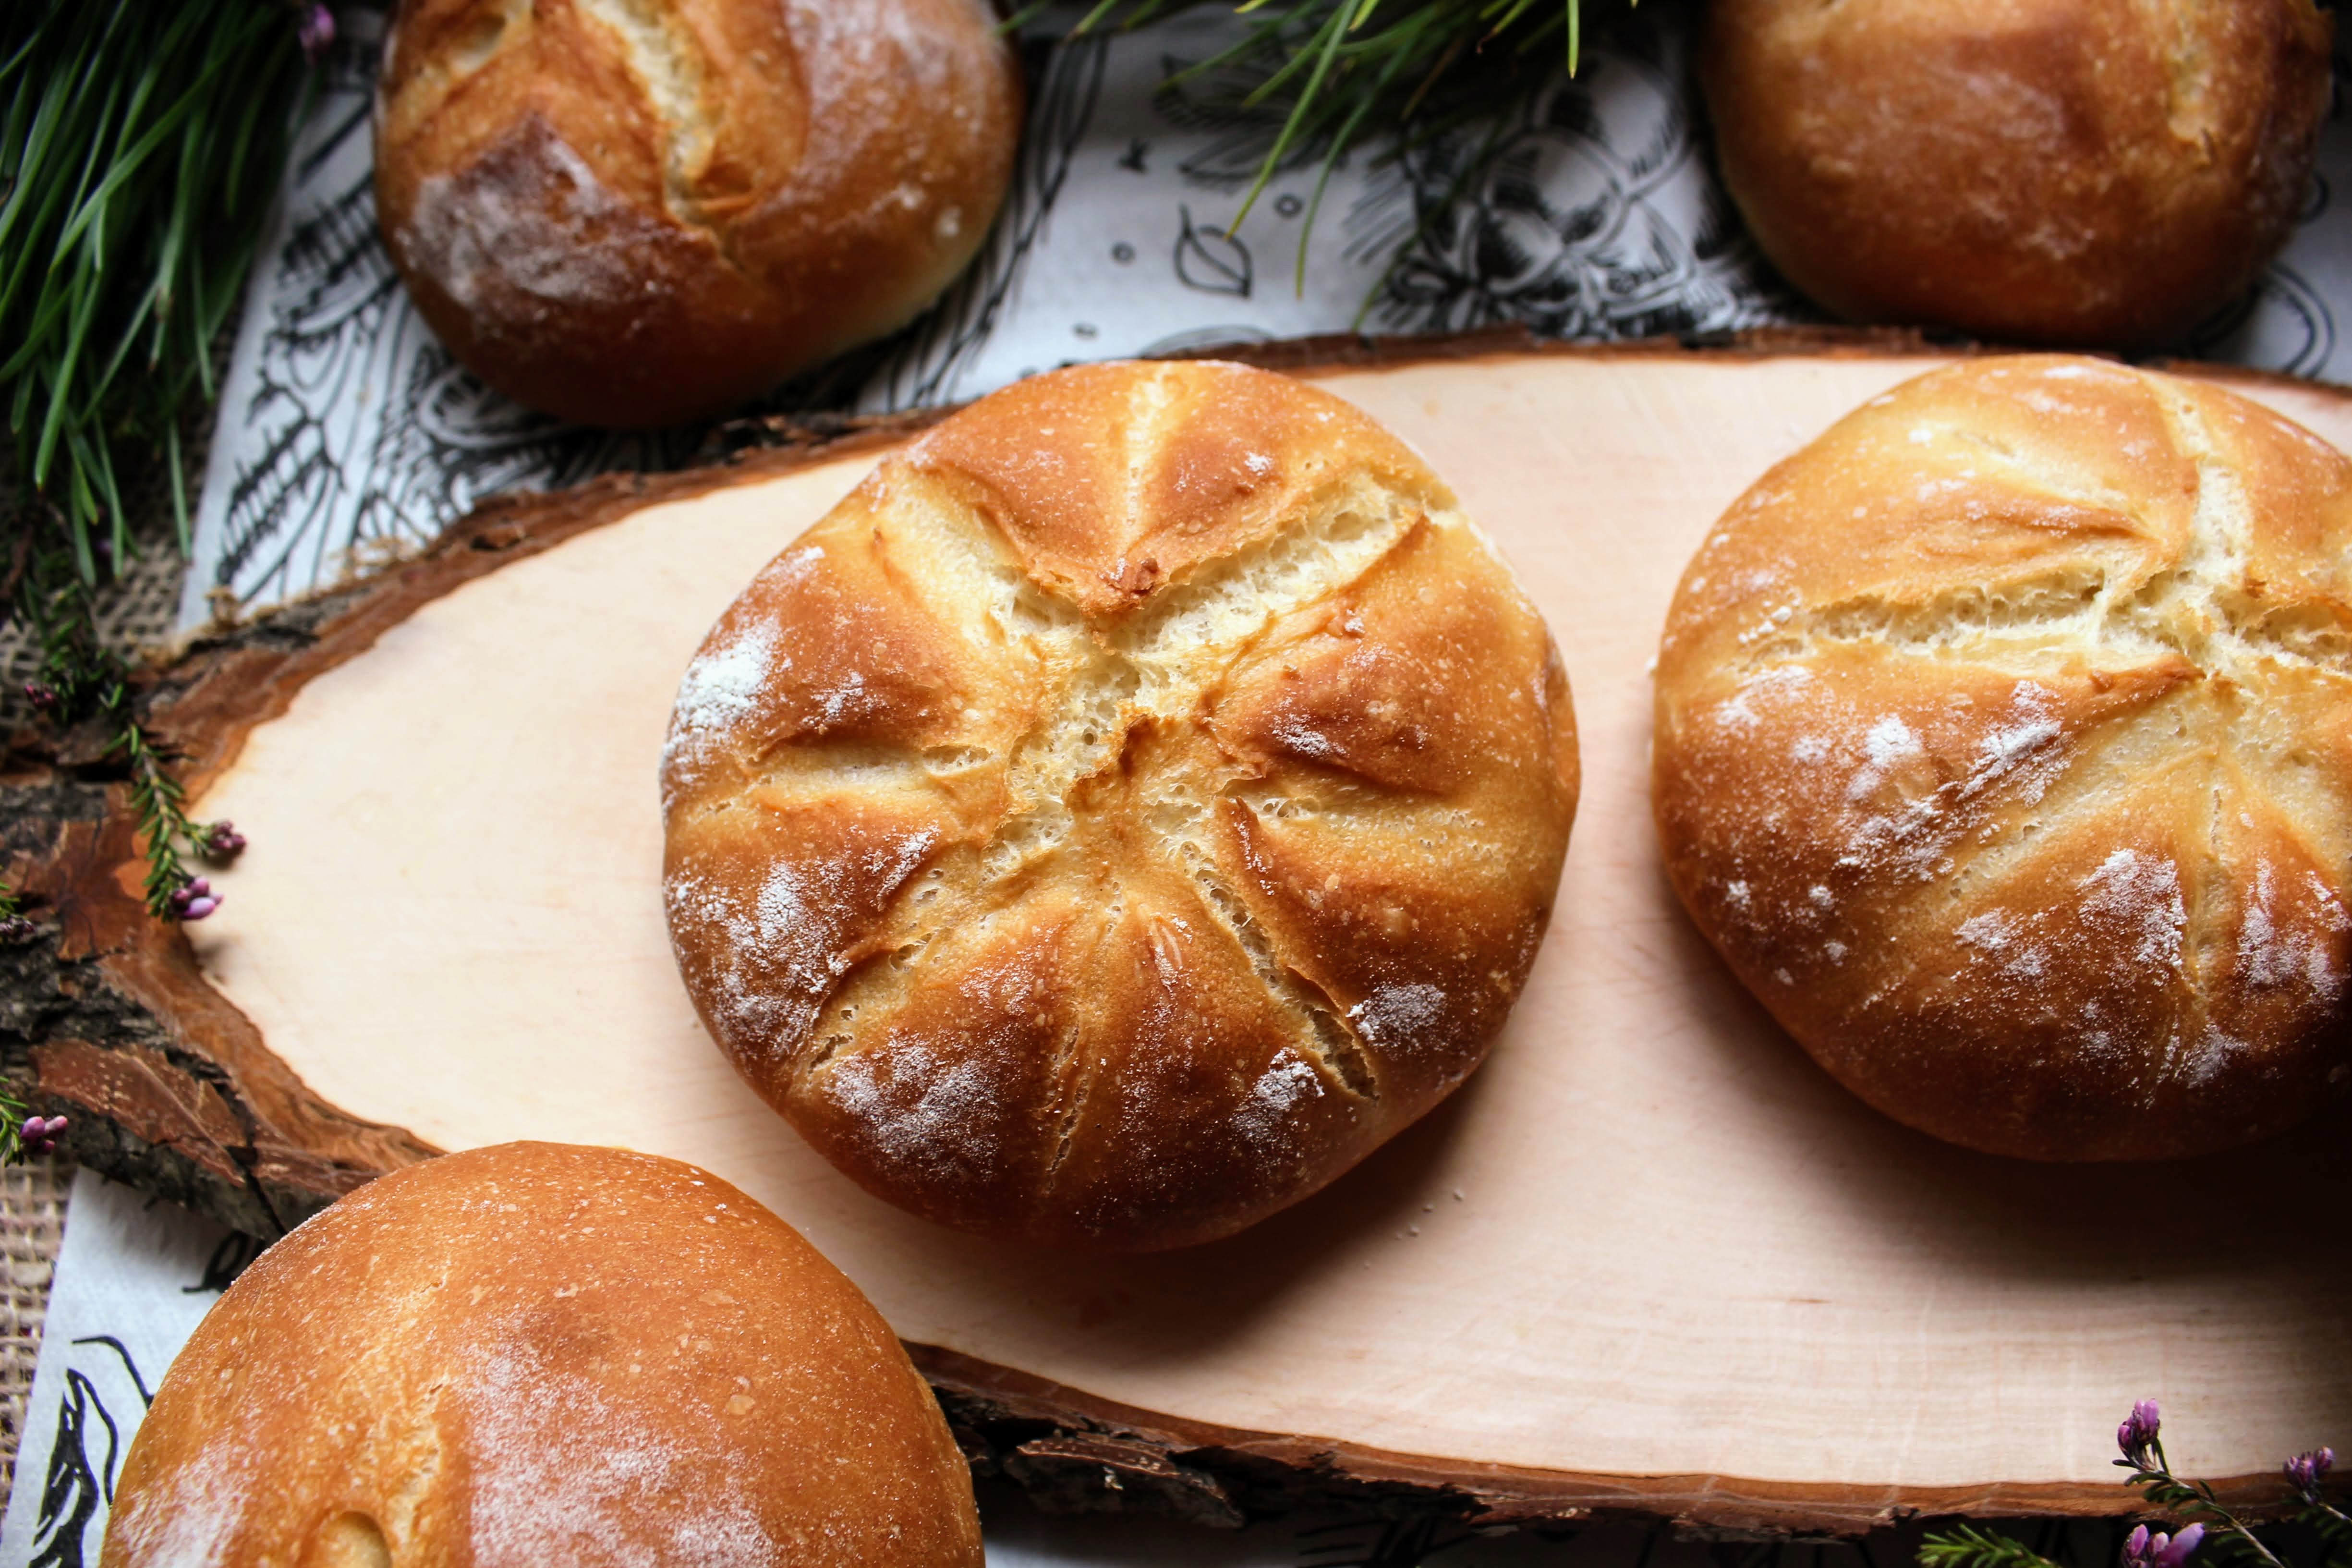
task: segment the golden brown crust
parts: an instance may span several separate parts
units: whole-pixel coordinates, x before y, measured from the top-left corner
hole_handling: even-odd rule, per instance
[[[105,1565],[406,1563],[453,1568],[478,1563],[826,1564],[847,1568],[977,1568],[982,1559],[969,1474],[935,1401],[887,1327],[854,1285],[779,1218],[727,1184],[683,1163],[608,1149],[519,1142],[446,1156],[386,1176],[341,1200],[266,1252],[221,1299],[170,1368],[125,1464],[102,1558]]]
[[[1850,320],[1948,325],[2002,342],[2130,345],[2170,341],[2245,286],[2286,237],[2304,201],[2328,89],[2333,18],[2305,0],[1877,0],[1826,6],[1815,0],[1714,0],[1702,63],[1725,180],[1763,250],[1802,291]]]
[[[751,1081],[831,1160],[880,1195],[950,1225],[1052,1243],[1148,1249],[1223,1236],[1323,1185],[1436,1102],[1477,1064],[1525,977],[1548,917],[1576,796],[1574,733],[1565,681],[1539,618],[1435,477],[1369,418],[1328,393],[1234,364],[1086,366],[1027,381],[947,421],[891,462],[767,568],[720,620],[684,681],[663,773],[671,936],[701,1017]]]
[[[1927,375],[1871,403],[1764,478],[1718,524],[1685,574],[1665,626],[1657,674],[1654,802],[1670,873],[1685,905],[1745,983],[1825,1068],[1881,1110],[1941,1137],[1994,1152],[2052,1160],[2166,1158],[2238,1144],[2298,1121],[2352,1074],[2342,987],[2352,959],[2352,461],[2277,416],[2219,388],[2093,361],[2046,357],[1984,360]]]
[[[599,425],[656,426],[717,412],[770,387],[793,371],[899,325],[946,286],[983,240],[1010,175],[1021,106],[1017,68],[977,0],[405,0],[391,32],[378,97],[376,205],[390,252],[426,320],[467,365],[526,405]]]

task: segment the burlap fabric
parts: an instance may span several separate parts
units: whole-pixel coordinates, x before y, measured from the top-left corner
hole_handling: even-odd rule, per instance
[[[14,1462],[34,1373],[53,1270],[62,1236],[70,1168],[45,1161],[0,1171],[0,1496],[6,1496],[13,1482]]]

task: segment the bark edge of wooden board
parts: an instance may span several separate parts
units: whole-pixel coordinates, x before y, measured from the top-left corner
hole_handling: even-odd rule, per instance
[[[73,1118],[66,1151],[78,1160],[260,1237],[276,1236],[374,1175],[438,1152],[404,1130],[353,1119],[315,1095],[268,1049],[255,1026],[205,981],[184,933],[145,917],[132,816],[101,734],[14,737],[0,773],[0,874],[35,900],[38,936],[0,952],[0,1049],[12,1068],[30,1067],[37,1108]],[[1213,1426],[1136,1409],[931,1346],[910,1346],[950,1413],[977,1473],[1007,1477],[1051,1509],[1144,1508],[1223,1525],[1309,1502],[1338,1502],[1388,1512],[1438,1512],[1495,1526],[1636,1514],[1717,1531],[1853,1533],[1909,1515],[2126,1514],[2137,1500],[2119,1486],[2001,1484],[1908,1489],[1750,1481],[1710,1476],[1601,1476],[1429,1459],[1306,1437]],[[202,632],[173,660],[142,676],[141,708],[194,796],[233,763],[251,730],[282,712],[306,682],[365,651],[418,608],[467,583],[647,506],[878,448],[937,421],[943,410],[810,426],[769,426],[761,446],[725,465],[667,476],[608,476],[571,490],[486,502],[415,557],[248,623]],[[1537,344],[1518,330],[1433,340],[1311,339],[1206,352],[1287,371],[1363,368],[1497,355],[1672,356],[1732,362],[1785,355],[1910,356],[1971,352],[1896,332],[1786,328],[1708,343]],[[2273,1477],[2222,1482],[2224,1496],[2252,1504],[2277,1493]]]
[[[1846,1537],[1922,1518],[2122,1518],[2147,1512],[2137,1495],[2117,1485],[1997,1482],[1979,1486],[1877,1487],[1751,1480],[1707,1475],[1601,1475],[1533,1469],[1391,1453],[1345,1442],[1222,1427],[1136,1409],[940,1347],[910,1342],[906,1348],[940,1400],[976,1477],[1011,1479],[1045,1510],[1066,1513],[1144,1510],[1225,1529],[1304,1507],[1339,1505],[1389,1518],[1439,1514],[1474,1529],[1588,1523],[1617,1519],[1670,1522],[1678,1531],[1721,1538]],[[2231,1507],[2258,1519],[2278,1507],[2276,1478],[2255,1475],[2214,1483],[2216,1493]]]

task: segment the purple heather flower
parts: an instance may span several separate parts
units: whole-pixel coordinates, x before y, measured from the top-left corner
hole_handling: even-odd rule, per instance
[[[46,1119],[37,1114],[27,1118],[20,1131],[20,1140],[26,1152],[33,1155],[45,1155],[53,1152],[58,1139],[68,1127],[68,1119],[61,1115]]]
[[[23,692],[29,704],[37,710],[46,711],[56,707],[59,696],[54,689],[37,680],[26,680],[23,685]]]
[[[2331,1447],[2323,1447],[2286,1461],[2283,1468],[2287,1478],[2306,1501],[2316,1501],[2320,1481],[2332,1470],[2335,1458]]]
[[[233,857],[244,849],[247,842],[245,836],[236,831],[231,821],[224,819],[211,826],[204,840],[205,849],[215,857],[225,858]]]
[[[298,37],[307,57],[315,65],[335,40],[337,30],[333,15],[326,5],[314,3],[302,7],[298,24]]]
[[[2175,1535],[2150,1531],[2145,1524],[2135,1527],[2124,1544],[2122,1558],[2124,1568],[2179,1568],[2201,1543],[2205,1528],[2200,1524],[2191,1524]]]
[[[213,913],[223,900],[223,896],[214,893],[207,879],[198,876],[168,896],[167,904],[173,917],[184,921],[200,921]]]
[[[2155,1400],[2141,1400],[2135,1404],[2130,1414],[2117,1429],[2117,1443],[2125,1459],[2138,1468],[2151,1468],[2151,1447],[2157,1441],[2160,1429],[2160,1411]]]

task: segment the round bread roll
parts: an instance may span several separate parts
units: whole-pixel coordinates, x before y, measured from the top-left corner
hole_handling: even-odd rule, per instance
[[[1723,177],[1762,250],[1800,290],[1849,320],[1948,326],[1989,339],[2037,343],[2131,345],[2171,341],[2244,289],[2287,237],[2308,188],[2319,123],[2328,103],[2332,18],[2305,0],[1712,0],[1701,69]]]
[[[286,1563],[315,1568],[498,1564],[980,1568],[982,1555],[970,1476],[935,1400],[887,1327],[856,1289],[782,1220],[727,1184],[682,1163],[607,1149],[520,1142],[450,1155],[384,1177],[341,1199],[271,1247],[225,1293],[172,1365],[124,1462],[100,1562],[107,1568]]]
[[[593,425],[660,426],[721,412],[811,364],[908,321],[964,267],[985,237],[1011,174],[1020,126],[1018,67],[980,0],[403,0],[388,38],[378,89],[375,173],[377,213],[391,256],[425,318],[458,359],[493,387],[532,407]]]
[[[1224,363],[1101,364],[1044,374],[980,401],[892,458],[758,576],[719,622],[683,680],[663,769],[668,921],[681,971],[704,1021],[751,1084],[836,1166],[887,1201],[957,1227],[1051,1244],[1128,1251],[1228,1235],[1321,1187],[1446,1096],[1480,1061],[1528,972],[1553,900],[1576,795],[1576,751],[1566,680],[1543,624],[1494,550],[1416,456],[1346,402],[1288,378]]]
[[[2072,357],[1966,362],[1877,398],[1769,474],[1724,516],[1687,571],[1667,621],[1656,672],[1654,803],[1666,862],[1682,900],[1740,978],[1823,1067],[1873,1106],[1916,1128],[1982,1151],[2041,1160],[2149,1160],[2223,1149],[2303,1119],[2352,1073],[2342,985],[2352,960],[2352,462],[2296,425],[2213,385]]]

